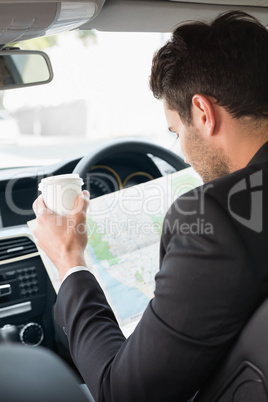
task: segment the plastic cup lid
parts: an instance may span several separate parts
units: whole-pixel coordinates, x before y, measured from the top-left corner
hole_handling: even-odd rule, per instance
[[[50,176],[45,178],[40,181],[38,188],[41,192],[45,184],[49,184],[57,182],[57,183],[64,182],[68,183],[69,181],[71,182],[75,182],[80,185],[83,185],[84,183],[82,179],[78,174],[62,174],[64,175]]]

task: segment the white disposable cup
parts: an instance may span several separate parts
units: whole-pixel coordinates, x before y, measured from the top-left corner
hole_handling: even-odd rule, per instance
[[[74,206],[75,200],[80,193],[82,189],[83,181],[78,174],[66,174],[62,175],[53,176],[42,179],[39,185],[39,191],[41,191],[47,208],[59,215],[66,215],[70,213]]]

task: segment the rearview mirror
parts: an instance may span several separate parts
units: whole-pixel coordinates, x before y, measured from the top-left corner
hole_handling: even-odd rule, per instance
[[[45,53],[38,51],[25,51],[17,49],[13,50],[8,49],[0,51],[0,90],[3,90],[44,84],[49,83],[53,77],[53,73],[50,61],[48,57]]]

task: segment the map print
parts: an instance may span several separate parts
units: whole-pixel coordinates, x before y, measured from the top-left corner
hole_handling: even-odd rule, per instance
[[[91,201],[87,217],[88,235],[88,243],[86,257],[88,268],[96,277],[100,284],[124,334],[127,336],[131,334],[142,315],[150,300],[154,297],[155,281],[155,275],[159,269],[159,247],[163,221],[167,211],[176,198],[202,184],[201,179],[192,168],[187,168],[178,172],[135,186],[129,187],[113,193],[96,198]],[[43,251],[39,249],[40,254],[54,288],[57,293],[61,284],[58,271]],[[35,220],[27,222],[31,233],[35,223]]]
[[[97,198],[91,201],[90,207],[87,219],[89,238],[87,252],[93,266],[93,272],[101,285],[122,329],[130,323],[137,323],[149,302],[154,296],[155,283],[154,278],[159,269],[159,246],[163,220],[168,209],[174,200],[179,196],[201,184],[201,180],[191,167],[182,171],[148,182]]]

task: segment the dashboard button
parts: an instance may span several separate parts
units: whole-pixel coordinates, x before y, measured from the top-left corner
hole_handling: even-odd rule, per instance
[[[6,296],[12,293],[12,289],[10,284],[3,284],[5,285],[0,285],[0,297]]]

